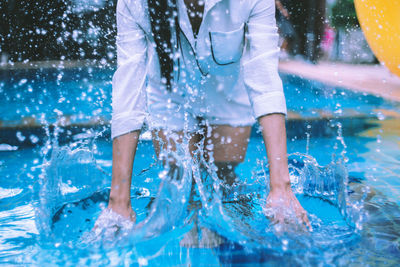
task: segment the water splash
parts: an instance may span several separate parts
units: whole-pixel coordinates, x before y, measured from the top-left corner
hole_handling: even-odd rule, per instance
[[[216,167],[211,163],[187,155],[188,151],[167,152],[160,159],[175,161],[174,165],[155,164],[148,172],[139,173],[140,177],[152,175],[159,178],[160,184],[158,190],[147,190],[146,188],[132,187],[132,201],[140,222],[131,229],[125,228],[113,242],[99,235],[90,237],[91,230],[99,213],[105,206],[109,192],[107,187],[111,177],[97,165],[91,146],[81,144],[53,148],[50,159],[44,165],[39,205],[37,209],[37,226],[44,239],[50,243],[86,251],[95,248],[105,254],[117,249],[133,262],[157,262],[172,245],[176,251],[182,251],[179,241],[195,227],[199,230],[199,239],[205,228],[221,241],[217,244],[219,256],[233,250],[242,255],[253,255],[257,253],[281,256],[290,251],[297,258],[315,259],[323,251],[333,257],[358,241],[363,222],[362,208],[365,194],[349,200],[347,171],[343,162],[333,162],[326,166],[320,166],[312,156],[297,153],[290,155],[290,172],[293,188],[302,204],[308,210],[314,233],[309,233],[302,231],[276,235],[276,230],[265,216],[263,209],[269,189],[267,165],[261,160],[255,165],[251,176],[244,177],[230,188],[223,184],[216,174]],[[135,248],[131,254],[124,250],[128,247]]]
[[[93,194],[94,192],[102,190],[106,185],[109,176],[97,166],[91,150],[83,147],[72,148],[68,146],[59,147],[53,144],[50,159],[44,161],[40,177],[39,203],[37,209],[37,226],[41,233],[46,237],[52,236],[52,219],[59,208],[68,203],[80,200]]]

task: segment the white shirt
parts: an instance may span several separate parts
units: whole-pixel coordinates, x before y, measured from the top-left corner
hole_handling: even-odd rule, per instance
[[[178,0],[179,22],[181,30],[182,50],[179,58],[184,61],[185,72],[190,74],[191,82],[198,82],[204,90],[221,90],[225,93],[227,98],[243,103],[250,102],[255,118],[272,113],[281,113],[286,114],[286,106],[281,79],[278,74],[278,37],[275,19],[275,0],[205,0],[203,19],[196,39],[195,39],[183,0]],[[147,95],[149,88],[153,88],[152,93],[167,93],[160,83],[160,69],[152,35],[147,6],[147,0],[118,0],[117,9],[117,25],[118,29],[117,42],[118,67],[113,78],[112,105],[113,109],[112,120],[112,138],[141,128],[147,116]],[[180,76],[180,72],[176,72],[175,77]]]

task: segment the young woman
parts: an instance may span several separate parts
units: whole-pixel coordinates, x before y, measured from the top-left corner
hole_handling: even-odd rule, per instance
[[[307,215],[291,190],[287,158],[285,120],[286,108],[282,85],[277,69],[279,51],[277,47],[278,37],[275,21],[275,1],[270,0],[119,0],[117,7],[118,35],[117,39],[118,67],[113,78],[113,107],[112,128],[113,150],[112,182],[108,208],[135,223],[136,217],[131,207],[130,190],[133,163],[141,127],[145,121],[153,131],[155,149],[158,154],[161,149],[173,149],[185,138],[189,138],[190,151],[194,152],[199,146],[207,152],[205,156],[213,159],[221,179],[227,178],[227,183],[232,183],[234,167],[244,159],[252,124],[257,120],[261,127],[270,167],[270,190],[267,205],[294,210],[301,222],[309,225]],[[283,213],[274,215],[276,220],[283,220]]]

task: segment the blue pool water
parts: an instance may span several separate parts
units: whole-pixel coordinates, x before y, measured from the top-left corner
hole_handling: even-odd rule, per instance
[[[0,93],[6,97],[0,98],[0,263],[26,265],[161,265],[165,266],[188,265],[289,265],[380,265],[395,266],[400,263],[400,104],[375,97],[283,75],[288,106],[291,113],[288,120],[288,144],[291,178],[301,204],[308,212],[314,231],[309,233],[297,228],[281,233],[266,218],[262,209],[268,189],[265,150],[256,126],[253,131],[245,161],[236,169],[241,181],[224,196],[213,186],[212,174],[193,168],[183,170],[183,184],[196,176],[204,188],[197,187],[193,202],[197,208],[188,208],[185,203],[167,201],[181,194],[188,194],[191,186],[175,187],[165,182],[159,190],[163,168],[156,161],[151,142],[144,138],[141,142],[138,150],[132,187],[132,203],[140,222],[148,222],[131,233],[122,233],[113,240],[93,235],[92,228],[107,200],[111,178],[111,144],[109,140],[110,97],[112,70],[92,68],[62,70],[24,70],[9,72],[1,71]],[[178,243],[194,225],[194,221],[202,228],[208,228],[223,240],[213,248],[187,248]],[[183,160],[182,164],[192,164]]]

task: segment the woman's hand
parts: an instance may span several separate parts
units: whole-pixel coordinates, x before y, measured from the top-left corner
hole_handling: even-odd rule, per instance
[[[118,201],[114,198],[110,197],[110,199],[108,205],[108,209],[110,209],[114,212],[120,215],[124,218],[131,221],[133,223],[137,222],[136,221],[136,213],[132,210],[130,199],[119,201]]]
[[[294,219],[297,219],[297,223],[304,225],[308,228],[309,231],[312,231],[312,227],[308,218],[307,213],[301,205],[296,197],[290,187],[285,189],[271,189],[271,190],[267,198],[266,209],[265,208],[266,214],[269,218],[274,224],[285,225],[289,225],[295,223]]]
[[[108,208],[104,209],[98,217],[92,230],[89,239],[93,241],[101,239],[111,240],[115,240],[121,233],[125,233],[132,230],[134,226],[136,219],[136,214],[132,210],[128,211],[128,217],[121,214],[121,210],[119,212],[108,207]],[[127,211],[122,211],[123,212]]]
[[[107,208],[103,210],[97,219],[93,228],[92,231],[94,235],[94,240],[100,238],[104,238],[108,239],[113,240],[117,237],[120,232],[132,229],[136,221],[136,213],[132,210],[130,198],[122,196],[115,195],[116,190],[111,191],[109,200]]]
[[[120,136],[113,139],[113,156],[112,177],[111,188],[109,198],[108,208],[102,211],[102,212],[96,221],[93,231],[99,236],[103,231],[109,236],[113,236],[122,228],[132,228],[136,220],[136,214],[132,209],[130,192],[133,163],[135,156],[140,131],[134,131]]]
[[[306,212],[302,207],[291,189],[288,165],[287,153],[286,136],[285,119],[283,114],[270,114],[259,118],[259,122],[261,127],[267,153],[269,165],[270,181],[270,186],[271,190],[267,199],[267,205],[266,210],[268,218],[269,217],[275,222],[279,224],[284,223],[289,219],[294,217],[300,219],[301,223],[307,225],[310,230],[312,230]]]
[[[137,145],[139,138],[140,131],[134,131],[113,139],[113,157],[111,189],[109,199],[108,208],[133,222],[136,222],[136,216],[131,207],[131,198],[130,194],[133,163],[135,157]]]

